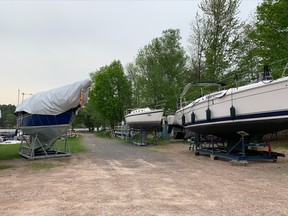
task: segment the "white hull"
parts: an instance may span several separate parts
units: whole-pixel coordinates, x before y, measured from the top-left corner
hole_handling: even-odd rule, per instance
[[[189,130],[199,134],[208,135],[210,134],[221,137],[238,137],[237,132],[242,130],[248,133],[252,136],[257,134],[274,132],[288,128],[288,77],[284,77],[276,80],[268,80],[239,87],[212,93],[197,99],[186,106],[178,110],[175,115],[175,118],[178,124],[183,126]],[[235,109],[235,115],[230,112],[232,105]]]
[[[168,125],[178,125],[178,124],[175,118],[175,115],[168,115],[167,117],[167,121]]]
[[[136,109],[134,110],[130,113],[125,116],[125,120],[127,124],[128,124],[130,128],[139,129],[157,129],[161,128],[161,122],[164,110],[162,109],[150,109],[147,108],[143,109]]]
[[[19,140],[5,140],[7,141],[0,142],[0,145],[4,145],[17,144],[21,144],[21,141]]]

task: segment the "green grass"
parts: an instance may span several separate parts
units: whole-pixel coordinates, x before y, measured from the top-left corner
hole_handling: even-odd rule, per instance
[[[70,152],[72,153],[76,153],[85,152],[86,150],[84,146],[82,145],[81,144],[82,137],[80,136],[77,138],[69,138],[68,140],[70,147]]]
[[[47,162],[33,161],[33,163],[28,164],[27,167],[32,170],[36,171],[41,170],[48,170],[55,167],[60,166],[60,164],[55,164],[51,162]]]
[[[0,165],[0,170],[7,169],[14,167],[15,166],[9,165]]]
[[[0,160],[11,160],[15,159],[20,158],[19,154],[19,150],[20,144],[9,144],[7,145],[0,145]]]
[[[111,139],[111,136],[110,131],[106,130],[103,131],[97,132],[94,133],[94,134],[99,137],[104,138]]]
[[[286,140],[282,141],[280,141],[272,142],[272,147],[273,151],[275,149],[281,149],[288,150],[288,141]]]

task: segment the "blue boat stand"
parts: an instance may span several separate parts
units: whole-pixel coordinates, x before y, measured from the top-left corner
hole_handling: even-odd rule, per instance
[[[191,150],[197,155],[208,155],[212,159],[220,158],[225,159],[232,161],[244,162],[251,161],[268,161],[277,162],[278,156],[285,157],[285,155],[277,152],[272,152],[271,142],[261,143],[256,144],[252,143],[248,144],[245,140],[245,136],[250,135],[242,131],[237,132],[240,136],[240,140],[234,145],[232,147],[227,145],[224,141],[212,135],[210,135],[203,137],[198,134],[193,134],[189,142],[189,150]],[[268,147],[268,151],[260,151],[259,149],[264,147]]]

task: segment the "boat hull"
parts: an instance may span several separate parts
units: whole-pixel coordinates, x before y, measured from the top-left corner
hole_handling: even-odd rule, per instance
[[[46,150],[50,149],[57,140],[65,133],[71,128],[71,124],[74,118],[76,109],[71,109],[63,113],[56,115],[41,115],[39,114],[17,113],[17,128],[21,130],[25,135],[30,135],[31,139],[30,144],[31,142],[30,148],[33,150]]]
[[[71,109],[67,111],[57,115],[44,115],[38,114],[18,113],[17,116],[17,123],[18,127],[25,127],[34,126],[32,127],[39,126],[51,126],[56,125],[71,124],[73,119],[75,115],[75,109]]]
[[[62,124],[64,125],[36,126],[23,126],[19,128],[25,135],[30,135],[31,140],[27,142],[30,143],[30,149],[32,150],[36,150],[37,152],[38,148],[41,152],[43,150],[47,150],[51,149],[54,144],[57,140],[71,128],[71,124]]]
[[[212,135],[232,140],[239,139],[238,131],[244,131],[249,134],[250,139],[251,138],[256,135],[275,132],[286,129],[288,128],[288,78],[282,78],[277,80],[261,82],[237,88],[230,89],[225,91],[219,92],[213,95],[200,98],[194,101],[185,107],[177,111],[175,115],[176,121],[185,128],[193,132],[204,135]]]
[[[159,129],[161,128],[161,124],[163,113],[164,112],[163,109],[158,109],[160,110],[153,110],[145,112],[137,113],[131,113],[125,116],[125,120],[129,127],[135,129],[149,130],[152,129]]]

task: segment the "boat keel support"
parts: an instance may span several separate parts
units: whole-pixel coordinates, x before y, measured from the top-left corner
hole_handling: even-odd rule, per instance
[[[147,130],[139,129],[141,130],[131,129],[129,133],[130,134],[139,134],[139,136],[136,141],[132,141],[136,139],[131,136],[127,136],[129,137],[129,143],[132,143],[133,145],[140,146],[145,146],[152,145],[156,144],[157,135],[157,131],[156,129],[152,130]],[[148,139],[149,135],[149,133],[152,134],[152,142],[147,141],[147,140],[151,140],[151,138]]]
[[[271,143],[249,144],[245,141],[245,136],[250,135],[242,131],[237,132],[241,137],[239,141],[235,145],[231,146],[227,146],[223,141],[212,135],[208,135],[207,137],[203,138],[199,134],[195,134],[191,139],[189,149],[193,151],[196,156],[200,155],[204,155],[208,156],[213,160],[218,159],[225,159],[231,161],[234,165],[236,161],[237,162],[242,165],[246,165],[247,161],[268,161],[277,162],[278,156],[285,157],[285,155],[277,152],[272,152]],[[256,150],[262,148],[267,147],[269,151]]]
[[[55,143],[48,148],[47,149],[47,145],[43,140],[39,139],[38,133],[33,133],[35,134],[30,134],[29,136],[23,135],[22,136],[21,142],[19,150],[19,155],[28,159],[40,159],[58,157],[66,157],[71,156],[70,150],[70,146],[68,141],[68,137],[67,133],[63,134]],[[37,146],[37,148],[34,147]]]

